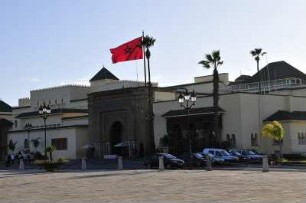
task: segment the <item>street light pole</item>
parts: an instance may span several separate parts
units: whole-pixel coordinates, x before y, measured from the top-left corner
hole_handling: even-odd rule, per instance
[[[194,91],[190,94],[186,88],[186,91],[183,95],[181,92],[178,98],[179,103],[182,108],[186,109],[187,113],[187,136],[189,140],[189,152],[191,155],[192,151],[192,143],[190,131],[190,119],[189,117],[191,108],[194,106],[195,106],[196,99],[197,99],[196,95]],[[185,105],[184,103],[185,101]]]
[[[44,102],[43,106],[40,106],[39,111],[40,117],[43,118],[44,122],[44,153],[45,157],[47,156],[46,145],[46,120],[51,113],[51,110],[49,106],[50,105],[46,106]]]

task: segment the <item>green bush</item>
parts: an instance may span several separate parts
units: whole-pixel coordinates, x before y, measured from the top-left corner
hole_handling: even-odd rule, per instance
[[[59,159],[55,161],[53,160],[36,160],[34,163],[39,166],[40,166],[48,172],[53,172],[60,166],[65,163],[65,161],[62,157],[59,161]]]

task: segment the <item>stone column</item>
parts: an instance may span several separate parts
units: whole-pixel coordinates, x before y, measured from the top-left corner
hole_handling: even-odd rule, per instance
[[[267,155],[263,155],[262,162],[263,160],[262,165],[263,163],[262,168],[263,166],[262,171],[263,172],[269,172],[268,155],[267,157]]]
[[[206,170],[208,171],[212,171],[212,165],[210,156],[207,154],[206,155]]]
[[[164,165],[163,156],[159,156],[159,170],[164,170]]]
[[[20,160],[19,169],[20,170],[24,170],[24,160],[22,159],[18,159]]]
[[[82,160],[82,168],[80,169],[84,170],[87,170],[86,160],[87,159],[83,157]]]
[[[118,156],[118,170],[122,170],[123,169],[122,156]]]

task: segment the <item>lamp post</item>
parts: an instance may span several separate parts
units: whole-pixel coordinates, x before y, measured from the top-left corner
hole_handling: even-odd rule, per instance
[[[192,151],[192,147],[191,138],[189,122],[189,116],[191,108],[194,106],[197,98],[195,92],[189,93],[187,89],[186,90],[186,91],[183,95],[181,92],[178,98],[178,102],[180,103],[180,106],[184,108],[187,112],[187,136],[189,140],[189,152],[191,155]]]
[[[45,102],[43,106],[40,106],[39,110],[39,114],[42,119],[43,117],[44,123],[44,149],[45,147],[44,152],[45,154],[43,155],[47,156],[46,147],[46,120],[51,113],[51,110],[48,104],[48,106],[45,105]]]
[[[30,149],[30,131],[32,128],[33,127],[31,123],[26,123],[25,128],[27,131],[27,137],[28,145],[29,146],[25,147]]]

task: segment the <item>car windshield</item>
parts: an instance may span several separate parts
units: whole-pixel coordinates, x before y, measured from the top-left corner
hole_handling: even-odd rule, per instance
[[[237,156],[241,156],[241,154],[237,151],[231,151],[232,154]]]
[[[163,156],[169,159],[175,159],[178,158],[170,154],[165,154],[167,153],[161,155],[163,155]]]
[[[198,153],[194,153],[194,156],[197,158],[203,158],[203,156],[202,155]]]
[[[230,155],[227,151],[223,150],[219,152],[224,156],[229,156]]]
[[[251,155],[255,155],[257,154],[252,151],[248,151],[248,154]]]

